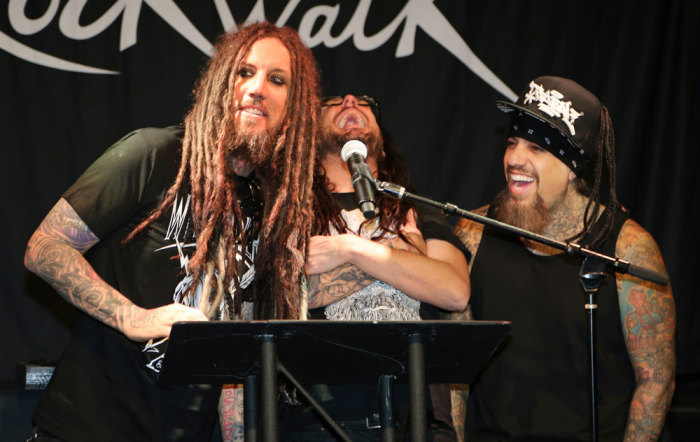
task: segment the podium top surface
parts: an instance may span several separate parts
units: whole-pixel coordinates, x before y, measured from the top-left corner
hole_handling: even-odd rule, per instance
[[[423,343],[426,382],[464,383],[472,381],[510,328],[512,323],[501,321],[379,321],[277,320],[271,321],[192,322],[177,323],[173,326],[159,379],[163,384],[204,383],[240,383],[249,375],[259,373],[262,341],[273,342],[280,362],[302,383],[353,383],[376,382],[379,375],[395,375],[400,381],[407,376],[409,340]]]

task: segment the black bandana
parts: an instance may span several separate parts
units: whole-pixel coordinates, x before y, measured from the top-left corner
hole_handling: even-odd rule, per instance
[[[547,150],[565,164],[578,176],[585,171],[591,159],[585,150],[574,146],[567,137],[563,136],[560,132],[549,125],[549,124],[521,111],[515,111],[509,115],[507,134],[508,137],[515,136],[526,139],[534,143]]]

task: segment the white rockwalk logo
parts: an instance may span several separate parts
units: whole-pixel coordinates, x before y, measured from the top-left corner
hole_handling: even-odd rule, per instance
[[[371,51],[385,44],[401,28],[401,32],[395,52],[397,58],[410,56],[414,53],[416,30],[419,28],[448,51],[488,84],[513,102],[517,98],[516,94],[504,83],[477,57],[442,13],[431,0],[408,0],[397,16],[382,29],[373,35],[365,35],[364,30],[372,0],[360,0],[351,18],[343,30],[337,36],[331,33],[339,14],[341,6],[340,2],[335,5],[318,5],[311,7],[303,14],[298,29],[300,35],[310,48],[322,44],[332,49],[350,39],[359,51]],[[26,17],[25,8],[31,0],[9,0],[7,10],[10,25],[15,32],[22,35],[33,35],[45,29],[58,17],[58,28],[62,35],[72,40],[88,40],[101,34],[117,20],[121,19],[119,50],[123,51],[137,43],[139,17],[143,6],[147,5],[152,11],[193,45],[210,56],[212,52],[212,45],[202,34],[173,0],[117,0],[98,18],[90,24],[81,24],[81,16],[88,0],[68,0],[59,13],[60,0],[51,0],[41,16],[34,18]],[[26,61],[47,67],[68,71],[92,74],[118,74],[118,72],[63,59],[28,46],[0,30],[0,49]],[[235,30],[236,22],[226,0],[212,0],[224,30]],[[275,22],[276,26],[285,26],[301,0],[289,0]],[[265,16],[264,0],[257,0],[244,23],[272,19]]]

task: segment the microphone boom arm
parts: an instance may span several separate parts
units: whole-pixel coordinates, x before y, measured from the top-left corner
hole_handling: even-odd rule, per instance
[[[443,203],[409,192],[403,187],[393,183],[374,180],[378,191],[397,199],[406,199],[426,204],[440,209],[446,214],[459,216],[486,225],[493,227],[499,230],[565,251],[567,255],[585,258],[589,256],[602,262],[616,272],[629,274],[657,284],[664,285],[668,284],[668,276],[662,273],[635,265],[621,259],[602,254],[586,248],[574,242],[565,242],[556,240],[468,211],[448,202]]]

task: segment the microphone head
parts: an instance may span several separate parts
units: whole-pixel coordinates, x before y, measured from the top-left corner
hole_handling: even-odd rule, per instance
[[[341,156],[344,161],[348,161],[351,155],[356,154],[360,155],[363,159],[367,159],[367,149],[366,144],[358,140],[350,140],[344,144],[341,150]]]

